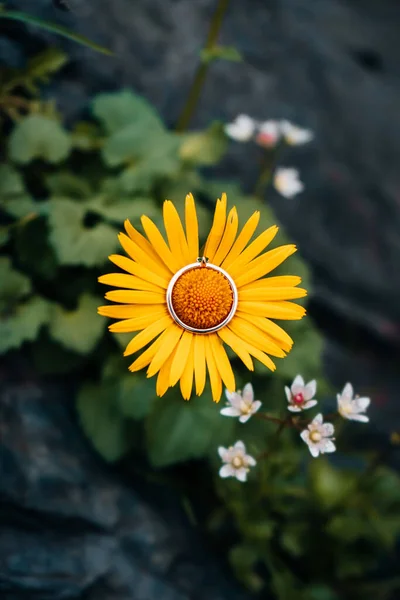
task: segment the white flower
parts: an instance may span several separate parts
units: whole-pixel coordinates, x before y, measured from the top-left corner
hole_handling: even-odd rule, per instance
[[[304,187],[303,183],[299,180],[299,170],[292,168],[282,168],[284,167],[276,169],[273,178],[273,183],[275,188],[284,196],[290,199],[302,191],[303,191]]]
[[[314,138],[314,133],[310,130],[301,128],[297,126],[286,120],[282,120],[280,123],[280,129],[285,140],[289,145],[299,145],[304,144],[310,141]]]
[[[330,423],[323,423],[323,418],[322,414],[318,414],[308,426],[308,429],[302,431],[300,435],[304,442],[308,445],[310,452],[313,457],[317,457],[321,452],[321,454],[334,452],[337,448],[333,442],[334,426]]]
[[[280,137],[280,125],[278,121],[273,120],[269,120],[259,124],[258,128],[258,132],[255,140],[257,144],[264,147],[271,148],[275,146],[278,141]]]
[[[246,453],[245,444],[241,441],[237,441],[234,446],[228,447],[230,448],[219,447],[218,452],[224,464],[221,468],[219,472],[220,477],[224,478],[229,477],[234,477],[242,482],[246,481],[249,468],[256,465],[256,460],[251,456]]]
[[[229,392],[227,389],[225,392],[227,400],[227,408],[223,408],[220,412],[223,416],[239,417],[239,422],[244,423],[248,421],[253,414],[258,411],[262,403],[258,400],[254,400],[254,392],[251,383],[249,383],[244,386],[243,392]]]
[[[351,383],[346,383],[341,394],[337,394],[338,411],[343,418],[361,422],[368,422],[369,418],[364,414],[370,403],[370,397],[359,397],[357,396],[353,399],[354,392]]]
[[[237,116],[235,120],[231,123],[227,124],[224,129],[227,136],[237,141],[242,142],[246,142],[250,140],[253,136],[256,128],[256,121],[247,115],[243,114]]]
[[[316,391],[316,382],[314,379],[306,384],[305,383],[301,375],[297,375],[293,381],[290,388],[285,385],[285,391],[288,402],[288,410],[292,412],[300,412],[316,405],[318,400],[314,399]]]

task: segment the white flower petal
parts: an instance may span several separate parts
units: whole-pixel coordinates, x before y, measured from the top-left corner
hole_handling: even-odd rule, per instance
[[[311,424],[309,425],[321,425],[323,422],[323,415],[320,413],[319,412],[314,418]]]
[[[252,467],[253,467],[257,464],[255,458],[250,455],[246,455],[245,459],[248,465]]]
[[[326,453],[331,453],[336,451],[336,447],[332,440],[324,440],[323,446],[322,447],[321,452]]]
[[[247,469],[243,467],[241,467],[235,471],[235,475],[236,479],[242,482],[245,482],[247,479]]]
[[[273,176],[273,184],[276,189],[279,193],[285,197],[289,198],[293,197],[304,189],[304,185],[299,178],[299,173],[296,169],[292,168],[281,167],[276,169]]]
[[[233,395],[237,392],[231,392],[227,389],[225,387],[225,395],[229,403],[231,403],[231,402]]]
[[[230,453],[228,449],[224,447],[218,447],[218,453],[221,459],[224,460],[225,460],[225,456],[226,458]]]
[[[306,143],[313,139],[314,135],[312,131],[298,126],[293,124],[289,121],[283,119],[280,124],[281,130],[285,138],[286,142],[290,145],[297,145]]]
[[[318,457],[320,452],[320,449],[318,445],[310,444],[309,443],[309,447],[308,445],[311,455],[314,457]]]
[[[230,477],[235,476],[236,472],[233,466],[229,463],[222,466],[219,471],[219,476],[222,478]]]
[[[232,406],[240,412],[240,407],[242,402],[242,398],[241,394],[237,392],[233,392],[231,396],[230,402],[231,406]]]
[[[290,412],[301,412],[302,410],[303,409],[295,405],[290,405],[287,407]]]
[[[332,436],[334,433],[334,428],[333,424],[329,423],[325,423],[321,426],[323,434],[326,437]]]
[[[257,400],[253,402],[251,409],[252,414],[256,413],[260,408],[262,406],[262,402],[258,400]]]
[[[247,115],[241,114],[231,123],[225,125],[225,131],[226,135],[235,140],[241,142],[246,142],[250,140],[253,136],[255,131],[256,126],[256,122],[252,118]]]
[[[251,418],[252,414],[253,413],[247,413],[249,414],[241,415],[239,418],[239,422],[244,423],[245,423]]]
[[[245,452],[245,446],[243,442],[241,441],[237,441],[234,445],[234,449],[237,450],[239,450]]]
[[[292,383],[291,388],[292,395],[295,395],[299,393],[303,393],[304,387],[305,385],[303,377],[301,375],[297,375],[294,379]]]
[[[232,417],[238,417],[242,414],[241,413],[237,408],[231,407],[226,407],[228,408],[223,408],[220,412],[221,415]]]
[[[269,148],[275,146],[280,137],[280,126],[278,122],[273,120],[269,120],[259,124],[258,133],[255,140],[258,145]]]
[[[285,394],[288,402],[290,403],[292,400],[292,395],[290,390],[289,387],[285,386],[284,391],[285,389]]]
[[[254,393],[253,388],[251,383],[247,383],[244,387],[242,393],[242,398],[247,404],[251,404],[253,402],[254,398]]]
[[[370,404],[370,398],[368,397],[359,397],[354,400],[354,402],[359,410],[365,411],[368,407]]]
[[[311,381],[305,385],[304,392],[304,396],[305,400],[310,400],[315,396],[317,387],[316,380]]]
[[[313,407],[318,404],[317,400],[309,400],[303,404],[303,410],[306,410]]]
[[[343,396],[345,398],[352,399],[354,394],[354,392],[353,387],[351,383],[346,383],[342,391],[341,396]]]
[[[303,430],[300,434],[300,438],[301,437],[303,441],[309,445],[311,443],[310,440],[310,433],[308,429],[305,429],[307,430]]]
[[[350,420],[367,423],[368,421],[369,423],[369,417],[365,415],[357,414],[351,414],[346,417]]]

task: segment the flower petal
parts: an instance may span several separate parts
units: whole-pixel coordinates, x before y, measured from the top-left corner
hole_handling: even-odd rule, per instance
[[[308,445],[311,455],[315,458],[319,456],[321,450],[320,449],[317,445]]]
[[[228,327],[242,339],[260,350],[264,351],[273,356],[281,357],[285,357],[286,353],[276,344],[274,340],[247,320],[242,319],[240,316],[235,315]]]
[[[175,347],[172,352],[164,362],[158,372],[157,380],[156,385],[156,390],[157,396],[161,397],[165,394],[169,387],[169,382],[170,370],[173,359],[175,355]]]
[[[119,242],[130,258],[138,263],[164,280],[167,280],[169,273],[165,266],[161,260],[156,261],[151,258],[124,233],[120,233],[118,236]]]
[[[309,409],[317,405],[318,404],[317,400],[309,400],[304,403],[302,408],[305,410]]]
[[[154,322],[139,333],[129,342],[124,353],[124,356],[128,356],[136,352],[142,348],[154,339],[158,335],[168,327],[171,323],[171,318],[168,314],[159,319]]]
[[[193,383],[194,369],[194,353],[193,342],[190,347],[190,348],[186,362],[186,365],[181,377],[180,382],[180,387],[182,396],[185,400],[189,400],[191,395]]]
[[[187,194],[185,201],[185,220],[186,236],[189,254],[189,262],[192,263],[196,261],[199,256],[199,244],[198,223],[196,209],[194,199],[192,194]]]
[[[164,224],[171,252],[175,258],[179,262],[180,268],[190,263],[189,251],[182,223],[178,213],[173,203],[169,200],[165,200],[163,206],[163,214]]]
[[[240,311],[253,315],[284,320],[297,320],[302,318],[306,313],[305,308],[294,303],[286,301],[262,303],[260,302],[252,302],[242,301],[239,305]]]
[[[131,289],[153,291],[157,292],[161,291],[161,286],[158,286],[148,281],[139,278],[132,275],[120,273],[109,273],[98,278],[99,283],[112,286],[114,287]]]
[[[291,338],[282,328],[272,321],[264,317],[254,315],[241,311],[239,304],[239,309],[236,314],[238,316],[247,321],[248,321],[274,339],[283,350],[288,351],[293,347],[293,341]]]
[[[209,337],[207,336],[205,339],[205,353],[207,366],[209,374],[211,387],[212,395],[214,402],[219,402],[222,392],[222,383],[220,375],[215,361],[214,356]]]
[[[241,273],[246,265],[247,265],[266,248],[274,238],[278,231],[278,226],[273,225],[259,235],[230,265],[228,271],[231,276],[235,277]]]
[[[316,380],[312,380],[305,385],[304,390],[304,396],[305,400],[310,400],[315,396],[317,387]]]
[[[249,370],[252,371],[254,370],[253,362],[249,353],[246,349],[245,345],[239,337],[226,327],[217,332],[222,341],[231,348],[237,355],[242,361]]]
[[[230,265],[232,264],[241,253],[248,243],[253,235],[256,229],[259,222],[260,216],[260,211],[255,211],[245,224],[227,256],[221,265],[223,269],[228,270]]]
[[[366,423],[369,422],[369,417],[365,415],[357,414],[348,414],[346,417],[347,419],[355,421],[362,422]]]
[[[221,410],[220,413],[221,414],[225,416],[234,417],[239,417],[241,416],[241,412],[236,408],[232,407],[226,407]]]
[[[354,392],[352,384],[348,382],[349,383],[346,383],[342,391],[341,395],[346,398],[351,399],[353,398]]]
[[[250,455],[246,455],[246,461],[248,465],[254,467],[257,463],[255,459]]]
[[[211,263],[213,259],[224,232],[226,219],[226,209],[227,201],[226,194],[223,193],[220,200],[217,201],[214,216],[213,223],[204,248],[204,256],[208,258]]]
[[[171,366],[170,377],[170,385],[171,387],[175,385],[181,377],[184,370],[190,354],[193,342],[194,337],[192,333],[188,331],[184,331],[176,347],[176,351],[174,359]]]
[[[258,400],[257,400],[252,403],[251,412],[251,414],[255,414],[260,408],[262,406],[262,402]]]
[[[235,379],[231,365],[225,350],[222,344],[222,340],[218,336],[217,334],[210,334],[208,338],[214,357],[216,365],[222,380],[228,390],[234,391],[236,387]]]
[[[292,395],[290,390],[289,387],[285,386],[284,390],[285,390],[286,397],[288,402],[291,403],[292,399]]]
[[[354,400],[354,404],[355,403],[358,410],[364,411],[369,407],[370,403],[370,398],[368,397],[359,397]]]
[[[334,428],[333,424],[329,423],[323,423],[322,426],[323,435],[329,437],[327,436],[332,436],[334,433]]]
[[[252,414],[250,413],[243,415],[240,416],[239,421],[241,423],[245,423],[251,418]]]
[[[166,289],[170,279],[170,275],[161,276],[143,265],[129,258],[117,254],[109,255],[109,260],[125,271],[157,286]]]
[[[126,232],[132,241],[144,251],[147,256],[158,262],[159,261],[159,257],[151,244],[141,233],[134,228],[128,219],[124,221],[124,225]]]
[[[195,385],[196,393],[198,396],[202,394],[205,385],[206,379],[206,369],[205,346],[205,337],[201,335],[196,335],[194,338],[194,365]]]
[[[293,395],[295,395],[299,393],[303,393],[304,387],[305,387],[305,383],[303,377],[299,374],[298,374],[293,381],[291,387],[291,391]]]
[[[134,372],[142,369],[150,364],[162,342],[163,333],[129,366],[129,371]]]
[[[334,443],[330,440],[326,440],[325,442],[324,440],[323,451],[325,453],[331,453],[335,451],[336,449],[336,447]]]
[[[224,460],[225,460],[225,458],[228,453],[229,452],[227,448],[221,446],[219,447],[218,448],[218,453],[221,459]]]
[[[244,401],[248,404],[252,404],[254,400],[254,392],[253,387],[251,383],[247,383],[244,387],[242,393],[242,397]]]
[[[239,301],[262,302],[274,300],[285,300],[298,299],[306,296],[307,292],[305,289],[296,287],[273,287],[269,288],[248,289],[244,290],[242,287],[239,291]]]
[[[141,315],[148,314],[152,314],[156,306],[152,305],[129,304],[127,305],[107,305],[98,307],[98,313],[103,316],[120,319],[131,318]]]
[[[140,331],[140,330],[144,329],[150,325],[156,320],[168,314],[164,306],[161,306],[151,314],[144,314],[136,317],[115,322],[109,326],[109,331],[120,333]]]
[[[245,482],[247,479],[247,469],[243,467],[241,467],[235,471],[235,476],[238,481]]]
[[[168,246],[159,230],[152,220],[144,215],[141,218],[143,228],[149,240],[159,257],[171,272],[174,273],[179,270],[180,266],[179,257],[175,257]]]
[[[314,418],[311,424],[313,425],[314,424],[321,425],[323,422],[323,415],[320,413],[314,417]]]
[[[147,373],[147,377],[151,377],[157,373],[161,369],[163,365],[169,358],[176,347],[183,333],[182,328],[172,321],[170,324],[161,335],[161,343],[149,366]],[[168,388],[169,386],[169,378],[168,380]]]
[[[246,270],[237,276],[235,280],[237,287],[239,288],[263,277],[272,271],[287,259],[291,255],[297,251],[296,245],[289,244],[274,249],[267,252],[256,258],[246,265]]]
[[[234,444],[234,449],[237,450],[244,452],[245,452],[245,444],[240,440]]]
[[[225,478],[235,476],[236,473],[234,467],[230,464],[226,464],[222,466],[219,471],[219,475],[221,478]]]
[[[165,304],[165,292],[136,291],[128,290],[113,290],[105,293],[105,298],[108,300],[125,304]]]
[[[237,233],[238,227],[238,216],[237,212],[236,207],[233,207],[229,213],[227,218],[225,230],[217,251],[213,259],[213,264],[219,266],[226,256],[230,250],[235,239]]]

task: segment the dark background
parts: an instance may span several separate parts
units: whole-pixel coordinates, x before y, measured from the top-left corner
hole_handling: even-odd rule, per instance
[[[328,374],[337,387],[349,380],[366,388],[380,410],[376,420],[377,431],[388,434],[399,426],[398,392],[400,385],[400,110],[400,4],[394,0],[231,0],[219,43],[235,46],[244,56],[245,63],[216,62],[212,65],[192,127],[204,127],[216,118],[227,122],[243,111],[258,119],[287,118],[316,132],[313,144],[286,152],[283,164],[298,167],[307,190],[295,199],[285,199],[268,190],[276,213],[312,269],[314,285],[309,310],[326,337],[325,363]],[[165,501],[154,507],[155,492],[138,481],[137,494],[105,468],[78,431],[68,403],[70,390],[65,382],[61,399],[59,390],[18,381],[19,376],[5,368],[1,373],[4,390],[1,421],[11,424],[4,435],[2,454],[2,507],[7,525],[0,534],[0,556],[7,558],[4,571],[0,559],[0,593],[5,600],[118,599],[236,598],[228,580],[199,541],[192,539],[180,508],[163,488]],[[30,56],[53,43],[66,49],[72,59],[46,91],[70,122],[84,114],[93,94],[129,86],[149,99],[160,111],[168,125],[173,127],[186,99],[215,5],[215,0],[68,0],[71,12],[58,10],[50,0],[13,0],[6,6],[64,25],[113,50],[115,57],[106,57],[35,28],[4,20],[0,22],[0,63],[20,68]],[[259,155],[256,147],[234,144],[218,175],[236,179],[250,192],[257,176]],[[29,395],[32,415],[20,409]],[[46,554],[36,552],[38,535]],[[40,458],[40,470],[33,468],[32,457]],[[25,576],[27,564],[31,565],[31,576]],[[58,535],[52,533],[57,519]]]

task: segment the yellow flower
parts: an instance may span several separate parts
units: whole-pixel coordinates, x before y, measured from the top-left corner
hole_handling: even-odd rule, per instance
[[[108,328],[114,332],[139,332],[127,345],[124,356],[143,351],[129,367],[132,373],[147,367],[147,378],[158,374],[156,388],[157,394],[161,396],[179,381],[183,399],[190,399],[194,379],[197,396],[203,393],[208,371],[214,401],[220,401],[223,383],[230,392],[235,391],[235,379],[224,345],[229,346],[250,370],[254,370],[252,356],[272,370],[276,368],[270,356],[284,357],[294,343],[287,333],[270,319],[293,320],[302,318],[305,312],[304,308],[289,301],[306,295],[306,290],[296,287],[302,280],[297,276],[282,276],[263,278],[297,250],[294,245],[285,245],[263,253],[278,231],[275,225],[260,234],[249,244],[259,222],[260,213],[256,210],[238,234],[238,216],[235,206],[227,214],[227,202],[225,193],[217,202],[212,226],[203,250],[199,251],[198,223],[193,195],[188,194],[185,205],[185,230],[173,202],[164,201],[163,215],[168,244],[154,223],[145,215],[140,219],[146,236],[136,230],[129,221],[125,221],[125,233],[119,234],[119,241],[129,258],[119,255],[109,256],[111,261],[126,272],[105,275],[99,278],[100,282],[120,289],[107,292],[105,298],[118,304],[99,307],[100,315],[120,319]]]

